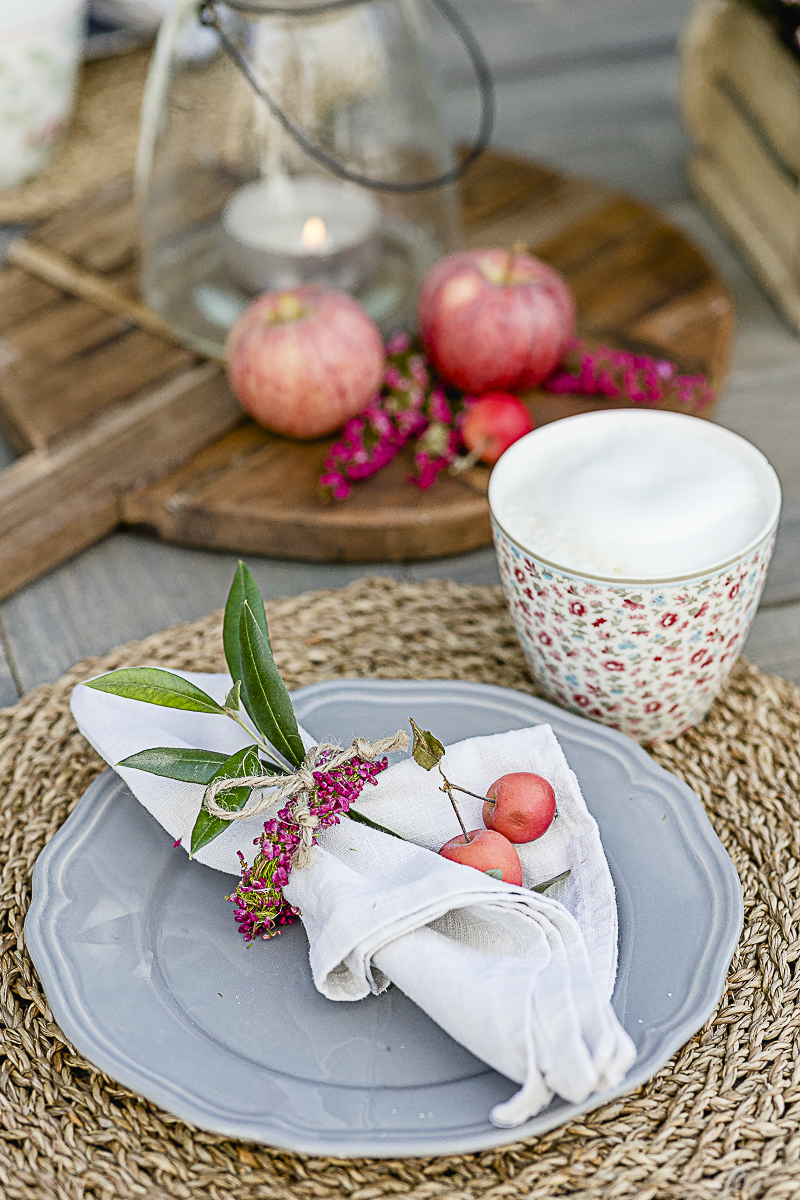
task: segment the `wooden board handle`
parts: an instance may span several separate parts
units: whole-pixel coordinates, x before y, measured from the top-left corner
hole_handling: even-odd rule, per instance
[[[63,291],[85,300],[108,312],[127,318],[140,327],[173,343],[181,344],[174,332],[153,310],[123,293],[118,287],[101,276],[78,266],[65,255],[26,238],[18,238],[11,242],[5,251],[5,261],[33,274]]]

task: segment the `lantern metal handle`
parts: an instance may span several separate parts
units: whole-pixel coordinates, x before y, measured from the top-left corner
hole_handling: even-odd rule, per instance
[[[481,118],[478,132],[469,150],[458,165],[437,176],[414,182],[400,182],[376,179],[348,168],[306,137],[256,79],[246,58],[227,35],[217,13],[217,0],[201,0],[198,6],[199,23],[215,30],[224,49],[250,85],[285,131],[310,157],[342,179],[374,190],[395,193],[414,193],[442,187],[459,180],[490,143],[495,117],[494,83],[488,63],[478,42],[465,20],[448,0],[431,0],[461,39],[469,56],[479,86],[481,98]],[[371,0],[325,0],[297,5],[261,3],[256,0],[225,0],[227,7],[249,15],[307,16],[342,10],[364,4]]]

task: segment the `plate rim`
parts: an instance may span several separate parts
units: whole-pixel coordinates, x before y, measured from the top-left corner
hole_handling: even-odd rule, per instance
[[[316,1131],[282,1123],[280,1112],[247,1126],[176,1082],[139,1066],[122,1048],[99,1036],[70,966],[69,957],[55,933],[56,918],[70,900],[63,878],[72,856],[78,852],[117,789],[127,789],[123,780],[109,766],[91,783],[68,818],[45,846],[34,864],[31,901],[25,921],[25,942],[58,1025],[85,1057],[113,1078],[187,1122],[227,1136],[316,1155],[384,1158],[479,1152],[540,1135],[628,1093],[651,1078],[708,1020],[723,992],[728,968],[742,929],[744,912],[741,884],[733,863],[712,827],[701,801],[686,783],[653,761],[641,746],[622,733],[567,712],[531,694],[491,684],[454,680],[380,680],[355,677],[321,681],[291,692],[302,723],[304,702],[336,698],[346,702],[348,691],[405,695],[422,688],[428,701],[438,688],[517,709],[514,716],[532,716],[532,723],[547,723],[573,737],[621,760],[633,786],[639,781],[665,784],[683,800],[673,811],[680,824],[684,842],[706,851],[696,855],[715,897],[711,920],[712,930],[685,1001],[666,1024],[648,1027],[657,1034],[647,1052],[639,1056],[619,1086],[575,1104],[550,1109],[509,1130],[485,1127],[402,1135],[370,1131]]]

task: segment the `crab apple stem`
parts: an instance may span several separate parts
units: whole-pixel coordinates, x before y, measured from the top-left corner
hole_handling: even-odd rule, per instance
[[[440,773],[444,782],[444,786],[440,789],[447,794],[449,798],[465,838],[465,842],[469,845],[470,839],[454,797],[452,793],[454,787],[445,776],[440,764],[438,764]],[[463,791],[465,789],[458,789]]]
[[[456,475],[466,471],[475,466],[480,460],[483,453],[490,446],[490,438],[483,438],[475,448],[466,455],[455,458],[448,469],[451,474]]]
[[[460,791],[477,799],[491,803],[496,803],[491,798],[473,792],[458,785],[452,784],[450,786],[456,790]]]

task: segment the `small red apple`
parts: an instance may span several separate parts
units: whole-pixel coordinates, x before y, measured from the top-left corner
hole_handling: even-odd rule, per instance
[[[490,392],[476,400],[468,409],[461,430],[462,438],[467,449],[477,455],[480,460],[493,466],[509,446],[534,429],[534,423],[526,406],[518,397],[506,392]]]
[[[469,842],[460,834],[447,842],[438,853],[446,858],[475,868],[484,872],[491,870],[501,872],[501,878],[506,882],[521,886],[523,879],[522,868],[518,854],[507,838],[497,832],[485,828],[469,831]]]
[[[556,271],[531,255],[496,248],[460,251],[439,261],[429,272],[422,285],[418,308],[421,337],[432,361],[444,379],[466,391],[479,394],[496,389],[516,391],[537,386],[555,369],[569,340],[575,336],[575,305],[568,285]]]
[[[381,384],[386,357],[380,333],[368,315],[350,295],[309,284],[286,291],[264,293],[245,309],[229,331],[226,347],[227,374],[232,389],[245,411],[266,428],[289,437],[309,440],[332,432],[369,404]]]
[[[534,841],[543,835],[551,825],[556,811],[556,800],[554,790],[549,782],[537,774],[526,772],[517,772],[504,775],[494,782],[487,791],[488,800],[483,805],[483,819],[487,829],[501,833],[511,842],[518,844]]]

